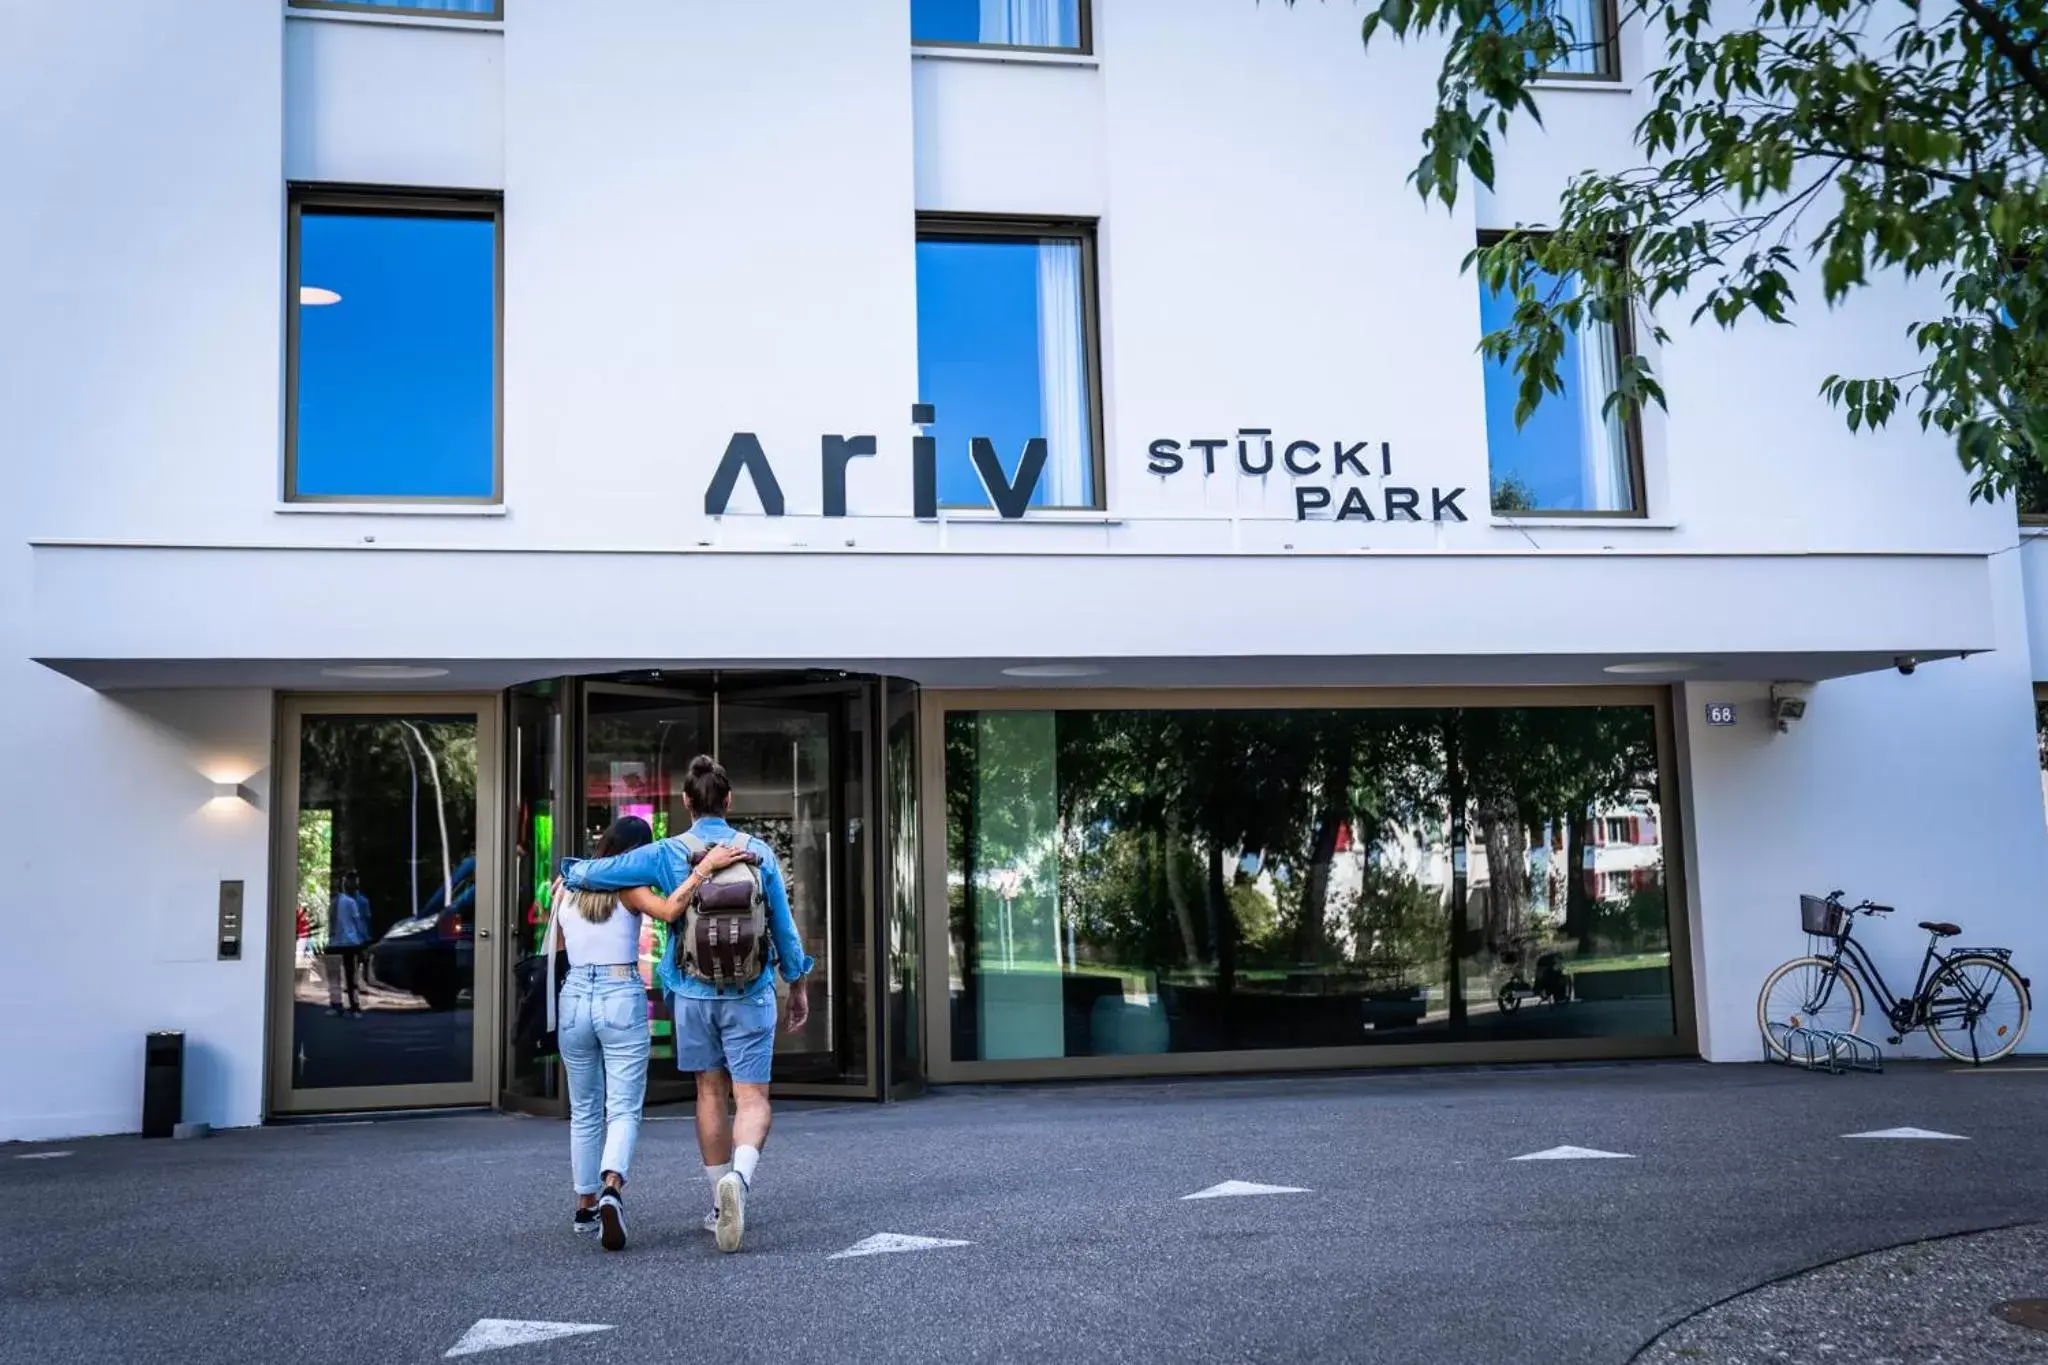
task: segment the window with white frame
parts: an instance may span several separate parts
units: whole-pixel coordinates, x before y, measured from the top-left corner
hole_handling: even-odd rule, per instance
[[[1086,52],[1090,45],[1088,0],[911,0],[912,40],[919,45],[998,47],[1033,50]]]
[[[1485,359],[1484,397],[1493,511],[1504,514],[1640,516],[1644,509],[1639,426],[1619,405],[1608,406],[1631,342],[1626,325],[1590,319],[1568,334],[1556,368],[1563,391],[1549,393],[1522,425],[1515,421],[1521,381],[1509,361]],[[1488,334],[1508,328],[1518,306],[1513,291],[1492,291],[1481,285],[1481,328]],[[1567,298],[1578,282],[1537,272],[1538,297]]]
[[[492,503],[501,501],[499,425],[499,207],[496,200],[363,195],[306,190],[295,195],[291,206],[285,495],[290,501],[386,501]]]
[[[929,433],[938,441],[938,498],[947,507],[985,507],[993,503],[986,477],[973,458],[975,445],[984,442],[1013,486],[1021,483],[1027,461],[1043,460],[1028,499],[1033,508],[1097,509],[1103,506],[1092,227],[1081,224],[929,219],[920,224],[916,255],[920,400],[935,410]]]
[[[288,9],[342,11],[410,15],[428,15],[452,18],[483,20],[499,20],[503,18],[503,0],[287,0]]]

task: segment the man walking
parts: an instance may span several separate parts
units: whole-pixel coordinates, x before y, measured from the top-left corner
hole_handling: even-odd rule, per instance
[[[777,1014],[774,974],[788,981],[788,1028],[796,1033],[808,1020],[807,975],[814,965],[795,931],[782,870],[766,842],[737,832],[726,820],[732,788],[724,768],[705,755],[690,763],[682,794],[693,823],[689,831],[617,857],[564,863],[562,878],[571,890],[618,891],[653,885],[689,912],[673,924],[656,978],[672,1002],[678,1069],[695,1074],[697,1131],[706,1176],[713,1188],[714,1209],[704,1222],[722,1252],[737,1251],[744,1233],[746,1204],[771,1124],[769,1092]]]
[[[364,972],[363,960],[370,937],[369,905],[356,872],[348,868],[340,879],[340,890],[334,895],[324,962],[330,998],[330,1015],[344,1015],[344,984],[346,989],[347,1013],[358,1018],[363,1014],[359,981]]]

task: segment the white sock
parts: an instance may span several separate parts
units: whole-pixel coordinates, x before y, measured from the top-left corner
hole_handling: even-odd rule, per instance
[[[748,1145],[743,1145],[736,1148],[732,1168],[750,1189],[753,1182],[754,1173],[761,1155],[760,1148]]]
[[[734,1168],[732,1161],[714,1166],[706,1164],[703,1168],[704,1172],[715,1193],[718,1184],[724,1175],[732,1172]]]

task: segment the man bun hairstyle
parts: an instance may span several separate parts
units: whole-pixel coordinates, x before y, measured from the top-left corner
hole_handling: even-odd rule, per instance
[[[691,760],[683,784],[683,791],[693,813],[699,817],[722,816],[728,811],[732,787],[725,769],[708,755],[699,755]]]

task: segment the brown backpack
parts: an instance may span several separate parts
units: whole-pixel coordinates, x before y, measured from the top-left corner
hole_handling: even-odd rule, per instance
[[[767,908],[758,858],[748,850],[747,836],[735,833],[729,845],[746,853],[745,858],[719,871],[701,885],[684,918],[678,956],[680,966],[691,978],[723,989],[742,987],[755,980],[766,966],[768,949]],[[679,836],[694,867],[713,846],[691,833]]]

